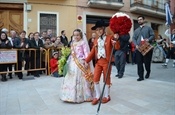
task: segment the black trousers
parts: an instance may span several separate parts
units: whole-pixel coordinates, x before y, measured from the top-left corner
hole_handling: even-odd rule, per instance
[[[146,69],[148,75],[150,75],[151,69],[151,63],[153,50],[149,51],[144,57],[138,50],[136,50],[136,54],[137,66],[137,71],[139,78],[143,79],[144,77],[144,69],[143,65],[145,65],[145,69]]]
[[[7,67],[9,71],[12,71],[12,65],[14,64],[7,64]],[[9,76],[12,76],[12,73],[9,73]]]
[[[0,72],[7,72],[7,68],[8,64],[0,64]],[[6,73],[2,74],[0,75],[6,75]]]
[[[115,52],[115,65],[117,69],[118,73],[118,74],[123,76],[125,70],[126,60],[126,52],[119,50]]]
[[[22,70],[22,63],[23,59],[21,51],[18,51],[18,62],[16,63],[18,63],[15,68],[17,69],[15,70]],[[18,78],[21,79],[23,78],[23,73],[21,72],[17,72]]]
[[[41,65],[42,67],[40,60],[41,62],[41,56],[40,51],[37,51],[36,54],[34,52],[31,56],[31,69],[37,69],[41,68]],[[32,71],[32,74],[35,76],[39,76],[40,72],[40,70],[35,70],[37,71]]]
[[[170,49],[169,47],[166,58],[168,59],[172,58],[170,59],[175,59],[175,48],[174,47]]]

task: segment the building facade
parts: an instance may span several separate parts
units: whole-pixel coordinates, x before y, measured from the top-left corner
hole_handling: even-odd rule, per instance
[[[173,24],[171,25],[171,29],[175,29],[175,0],[169,0],[170,2],[170,9],[173,16]]]
[[[0,0],[0,28],[4,27],[10,30],[14,29],[18,32],[24,29],[27,33],[39,31],[40,32],[44,31],[51,28],[56,35],[60,35],[60,30],[66,30],[66,33],[69,39],[72,34],[73,30],[77,28],[81,28],[88,38],[90,38],[92,32],[91,28],[97,20],[102,19],[108,23],[110,18],[117,12],[125,12],[131,17],[133,25],[130,33],[132,37],[133,31],[138,27],[137,20],[138,15],[144,15],[146,19],[147,25],[150,25],[153,29],[156,35],[160,34],[164,37],[164,32],[167,28],[165,25],[165,15],[164,4],[168,0],[48,0],[7,0]],[[173,4],[174,0],[171,0],[170,4],[173,14],[175,9]],[[108,26],[107,31],[108,34],[112,34]],[[174,28],[174,26],[171,27]]]

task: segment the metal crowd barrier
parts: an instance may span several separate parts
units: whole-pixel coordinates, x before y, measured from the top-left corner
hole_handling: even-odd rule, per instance
[[[41,70],[45,71],[45,74],[49,74],[47,73],[47,69],[48,63],[47,65],[48,59],[47,60],[48,52],[46,49],[41,50],[37,49],[30,48],[28,49],[0,49],[0,65],[7,64],[15,64],[16,68],[16,69],[13,70],[13,67],[12,70],[13,71],[8,71],[0,72],[0,74],[8,73],[12,73],[28,71],[36,71]],[[18,65],[19,58],[21,59],[23,63],[22,66],[23,68],[24,66],[24,61],[26,65],[25,54],[27,51],[29,58],[28,56],[29,60],[28,59],[29,63],[29,68],[25,70],[26,69],[22,68],[22,70],[18,70],[18,69],[19,63]],[[40,53],[39,58],[40,63],[39,61],[39,67],[36,67],[36,63],[38,63],[37,61],[38,53],[37,55],[38,51]],[[31,64],[32,60],[34,65]],[[42,65],[44,61],[44,67]],[[17,54],[20,52],[21,55]],[[33,68],[30,67],[33,66]],[[44,60],[43,59],[44,57]]]

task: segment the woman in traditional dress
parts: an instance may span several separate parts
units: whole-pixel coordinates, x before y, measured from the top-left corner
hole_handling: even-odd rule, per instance
[[[93,66],[92,62],[88,64],[86,62],[85,64],[85,59],[88,55],[89,51],[90,52],[87,40],[80,29],[75,29],[73,32],[73,39],[74,39],[71,45],[71,54],[68,59],[67,62],[68,66],[67,67],[67,73],[63,81],[63,83],[61,89],[61,100],[68,102],[77,103],[85,102],[85,101],[89,102],[92,101],[93,97],[93,82],[92,76]]]

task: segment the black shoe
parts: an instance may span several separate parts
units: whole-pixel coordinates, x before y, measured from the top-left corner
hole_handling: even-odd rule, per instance
[[[119,75],[118,77],[119,79],[123,77],[123,75]]]
[[[138,78],[137,81],[141,81],[145,79],[142,78]]]
[[[58,77],[63,77],[63,75],[58,75]]]
[[[119,74],[118,74],[116,75],[115,76],[115,77],[119,77]]]
[[[6,80],[2,77],[1,81],[4,82]]]
[[[40,75],[34,75],[34,77],[40,77]]]
[[[32,73],[29,72],[27,72],[27,76],[28,76]]]
[[[5,75],[3,75],[1,81],[5,82],[6,80],[7,82],[7,79]]]
[[[23,79],[23,73],[21,72],[18,73],[18,78],[21,79]]]
[[[18,76],[19,79],[23,79],[23,76]]]
[[[2,82],[6,82],[8,80],[6,79],[1,79]]]
[[[145,77],[147,79],[150,77],[149,74],[146,74]]]
[[[12,74],[10,74],[8,75],[11,80],[12,78]]]

